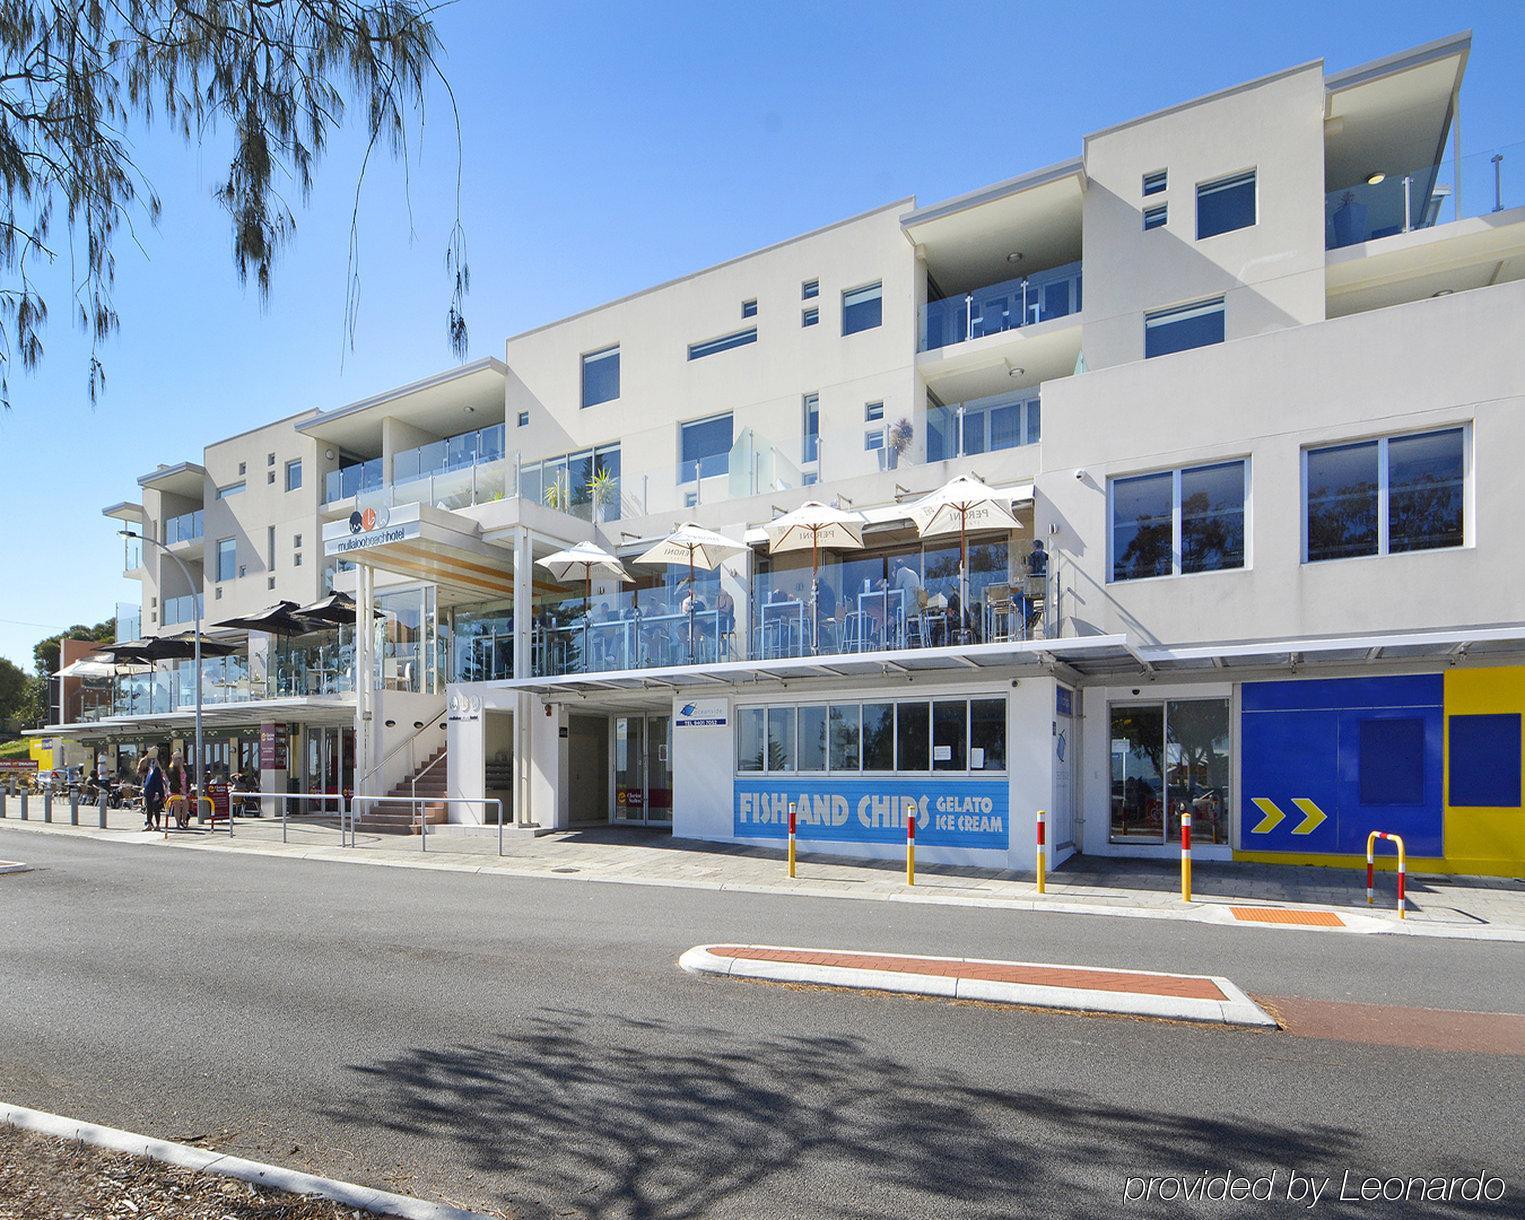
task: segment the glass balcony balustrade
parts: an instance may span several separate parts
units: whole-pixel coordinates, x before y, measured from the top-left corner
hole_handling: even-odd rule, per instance
[[[273,647],[268,662],[251,664],[248,655],[241,652],[222,657],[205,657],[202,662],[202,705],[206,707],[270,699],[350,694],[354,689],[354,650],[351,642],[331,638],[324,642]],[[125,674],[111,680],[108,693],[97,703],[94,715],[133,716],[184,713],[195,708],[195,664],[193,660],[157,662],[151,672]]]
[[[204,534],[204,512],[200,509],[170,517],[165,519],[163,531],[165,545],[172,546],[178,543],[201,539]]]
[[[383,484],[382,470],[383,464],[380,456],[364,461],[342,466],[328,473],[325,480],[325,503],[329,504],[350,499],[362,494],[379,490]]]
[[[1030,389],[945,405],[929,405],[927,411],[925,455],[929,463],[1035,444],[1041,439],[1041,406],[1038,391]]]
[[[1082,306],[1081,265],[1079,261],[927,303],[919,312],[919,351],[929,351],[1079,313]]]
[[[1362,177],[1327,192],[1325,203],[1326,247],[1330,250],[1525,205],[1525,143],[1517,143],[1419,167],[1373,167]]]
[[[117,603],[115,617],[115,642],[137,639],[141,637],[141,606],[136,603]]]

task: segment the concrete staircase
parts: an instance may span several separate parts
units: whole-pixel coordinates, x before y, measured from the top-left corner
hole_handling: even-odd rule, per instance
[[[386,834],[420,834],[423,822],[433,826],[447,822],[447,769],[446,752],[443,747],[427,758],[413,776],[394,787],[388,796],[402,799],[395,803],[385,800],[364,806],[356,822],[356,831]],[[415,795],[430,802],[421,805],[411,804],[407,799]]]

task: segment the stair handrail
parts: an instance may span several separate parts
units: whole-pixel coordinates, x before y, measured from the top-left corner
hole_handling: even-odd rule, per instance
[[[441,751],[420,770],[413,774],[410,784],[410,795],[413,800],[418,800],[417,787],[418,781],[438,764],[446,759],[448,755],[446,751]],[[449,800],[447,791],[446,799],[447,809]]]
[[[440,713],[425,720],[415,732],[387,752],[374,772],[369,772],[368,775],[376,775],[379,780],[384,780],[387,765],[404,749],[409,749],[409,773],[417,767],[411,749],[422,735],[434,728],[445,709],[442,703]]]

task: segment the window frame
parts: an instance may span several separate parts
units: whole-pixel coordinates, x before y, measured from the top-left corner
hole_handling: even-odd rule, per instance
[[[1142,209],[1142,229],[1146,232],[1166,227],[1168,223],[1168,204],[1161,204]]]
[[[1107,738],[1110,743],[1114,711],[1158,708],[1161,716],[1161,762],[1165,763],[1171,741],[1171,706],[1189,703],[1224,703],[1227,711],[1228,782],[1224,786],[1221,840],[1204,839],[1200,826],[1194,836],[1202,847],[1214,847],[1226,852],[1235,848],[1239,804],[1237,788],[1241,751],[1239,698],[1236,690],[1217,682],[1197,687],[1174,685],[1139,695],[1122,695],[1106,698],[1104,712]],[[1106,787],[1108,799],[1106,841],[1108,847],[1160,848],[1167,854],[1178,850],[1178,832],[1171,822],[1172,813],[1168,805],[1168,765],[1161,766],[1162,832],[1159,839],[1137,836],[1118,837],[1113,830],[1111,751],[1107,755]]]
[[[819,278],[809,279],[801,282],[801,300],[811,300],[816,299],[820,296]]]
[[[687,361],[692,362],[754,344],[758,341],[758,331],[756,325],[709,339],[688,344],[687,349]]]
[[[1168,168],[1143,173],[1141,180],[1141,196],[1146,197],[1163,193],[1168,189]]]
[[[1004,690],[926,692],[916,696],[875,698],[868,696],[840,699],[762,700],[737,704],[732,731],[732,773],[734,778],[782,777],[832,779],[861,779],[865,777],[906,777],[934,782],[940,779],[1000,779],[1010,776],[1009,698]],[[1002,706],[998,721],[1004,734],[1002,766],[972,769],[969,764],[973,749],[973,705],[977,702],[997,702]],[[964,766],[960,769],[936,766],[937,706],[962,702],[964,713]],[[901,705],[920,705],[927,710],[926,767],[910,771],[901,766],[899,751]],[[865,764],[864,707],[888,705],[892,766],[889,770],[868,768]],[[799,734],[803,708],[822,708],[825,735],[824,768],[806,770],[800,766]],[[832,708],[855,709],[857,767],[833,767]],[[790,710],[794,734],[789,768],[771,768],[768,746],[773,710]],[[741,745],[744,720],[761,714],[762,766],[757,769],[742,769]]]
[[[758,301],[755,297],[741,301],[741,316],[744,320],[758,316]]]
[[[731,441],[724,452],[728,454],[736,442],[734,411],[723,411],[707,416],[679,422],[677,438],[678,476],[677,483],[681,486],[693,482],[698,478],[719,476],[707,476],[702,473],[703,458],[689,459],[684,456],[684,441],[687,431],[691,428],[725,419],[730,421]],[[692,462],[695,468],[694,477],[684,477],[686,468]]]
[[[801,328],[807,328],[817,326],[820,320],[818,306],[810,306],[801,310]]]
[[[222,583],[236,578],[238,565],[237,542],[236,536],[229,536],[224,538],[217,539],[214,545],[214,560],[216,576],[216,583]],[[230,570],[226,576],[223,571],[224,543],[229,546]]]
[[[580,410],[618,401],[622,392],[622,356],[620,343],[607,346],[582,353],[579,360],[580,382]],[[589,400],[588,373],[590,363],[611,358],[615,361],[614,372],[614,393],[607,397]]]
[[[245,492],[247,488],[246,480],[240,480],[235,482],[215,488],[215,499],[221,501]]]
[[[883,281],[880,279],[843,290],[841,296],[841,333],[843,337],[878,328],[883,325]],[[848,298],[855,295],[867,293],[874,290],[878,294],[876,298],[879,308],[879,315],[877,320],[869,324],[848,329]],[[866,303],[867,297],[864,302],[854,302],[854,305]]]
[[[1227,315],[1225,294],[1176,305],[1147,311],[1143,315],[1144,360],[1153,359],[1218,345],[1227,341]],[[1178,321],[1188,321],[1188,314],[1204,315],[1215,307],[1222,320],[1223,328],[1223,337],[1204,343],[1151,354],[1148,349],[1150,330],[1173,320]]]
[[[1258,167],[1252,167],[1196,183],[1194,191],[1195,209],[1195,240],[1200,241],[1208,240],[1213,237],[1257,227],[1259,222],[1259,188]],[[1243,184],[1248,179],[1251,185],[1252,217],[1248,223],[1214,231],[1205,235],[1202,231],[1202,214],[1201,203],[1204,192],[1210,194],[1227,190]]]
[[[1252,569],[1252,463],[1250,455],[1244,454],[1171,468],[1139,471],[1107,477],[1106,584],[1130,585],[1150,581],[1214,575],[1220,573],[1246,571]],[[1186,473],[1234,465],[1241,465],[1243,484],[1242,510],[1243,562],[1237,567],[1219,567],[1187,572],[1182,565],[1183,545],[1182,477]],[[1116,576],[1116,530],[1115,488],[1117,484],[1167,473],[1171,475],[1171,571],[1147,576]]]
[[[303,463],[301,458],[287,460],[284,466],[284,477],[283,486],[286,494],[300,489],[303,485]]]
[[[1300,483],[1300,565],[1320,565],[1350,560],[1369,560],[1404,555],[1423,555],[1467,549],[1475,546],[1475,482],[1471,420],[1383,434],[1355,437],[1302,446],[1299,455]],[[1459,432],[1462,463],[1462,540],[1460,545],[1391,551],[1390,460],[1390,441],[1444,433]],[[1312,453],[1373,442],[1377,444],[1377,549],[1371,554],[1334,556],[1309,558],[1308,479],[1308,457]]]

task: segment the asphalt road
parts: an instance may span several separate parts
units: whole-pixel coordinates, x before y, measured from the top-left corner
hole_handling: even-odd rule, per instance
[[[674,962],[693,943],[732,941],[954,954],[1224,974],[1257,995],[1480,1011],[1522,1011],[1525,947],[586,883],[519,880],[108,844],[0,829],[0,855],[28,860],[35,872],[0,877],[0,1099],[369,1183],[517,1215],[655,1216],[1296,1215],[1310,1209],[1286,1196],[1293,1171],[1328,1183],[1318,1215],[1518,1216],[1524,1211],[1525,1057],[1404,1047],[688,977]],[[1340,1202],[1365,1176],[1502,1177],[1506,1194],[1494,1201]],[[1270,1179],[1271,1203],[1130,1200],[1146,1177],[1203,1175]]]

